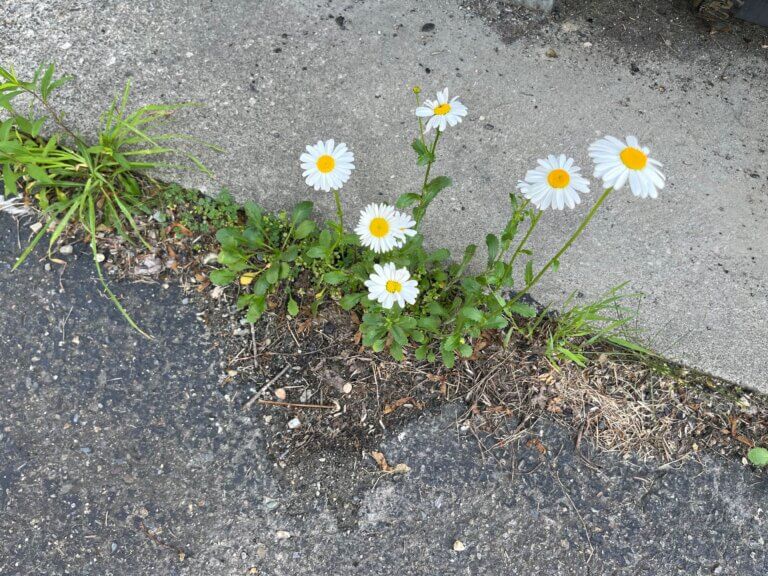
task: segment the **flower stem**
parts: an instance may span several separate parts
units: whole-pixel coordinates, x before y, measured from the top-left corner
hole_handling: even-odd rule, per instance
[[[414,212],[414,219],[416,223],[416,229],[417,229],[426,211],[427,204],[425,204],[425,195],[431,169],[436,159],[434,158],[435,150],[441,134],[441,132],[438,128],[430,150],[430,155],[432,159],[427,165],[422,186],[420,202],[418,208]]]
[[[604,191],[577,228],[571,236],[552,258],[548,261],[522,290],[518,292],[507,302],[507,306],[512,305],[529,292],[532,287],[536,285],[541,278],[553,265],[570,247],[582,233],[601,205],[614,189],[612,187],[604,190]]]
[[[334,189],[333,191],[339,227],[339,236],[343,235],[344,226],[343,217],[343,211],[340,198],[338,191]]]

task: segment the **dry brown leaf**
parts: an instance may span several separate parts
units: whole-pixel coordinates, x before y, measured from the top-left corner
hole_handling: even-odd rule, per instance
[[[422,404],[412,396],[408,396],[399,399],[385,406],[382,411],[385,415],[393,412],[399,408],[407,404],[411,404],[418,409],[422,409]]]
[[[543,455],[547,453],[547,449],[544,445],[537,437],[532,437],[526,442],[526,446],[535,448],[539,453]]]
[[[371,455],[374,460],[381,471],[389,474],[408,473],[410,470],[409,466],[403,463],[399,463],[393,467],[388,463],[386,458],[382,452],[376,451],[371,451]]]

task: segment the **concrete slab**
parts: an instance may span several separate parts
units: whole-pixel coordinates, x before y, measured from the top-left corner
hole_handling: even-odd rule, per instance
[[[414,135],[413,100],[408,88],[418,82],[428,93],[448,85],[470,109],[469,118],[445,138],[438,172],[452,176],[456,184],[438,200],[426,226],[428,241],[458,250],[504,225],[506,194],[538,156],[564,151],[589,168],[586,147],[597,135],[636,133],[665,164],[670,183],[658,201],[640,201],[623,192],[614,196],[561,266],[561,271],[534,292],[538,300],[559,302],[574,289],[590,298],[625,280],[649,295],[639,311],[651,345],[666,355],[741,384],[768,391],[765,354],[768,337],[768,106],[768,42],[762,29],[745,27],[714,37],[678,4],[665,0],[645,2],[570,0],[550,17],[521,11],[504,2],[438,0],[430,2],[245,1],[148,1],[6,0],[2,5],[0,60],[29,71],[39,62],[53,60],[78,78],[60,102],[77,126],[87,132],[118,86],[131,77],[138,101],[196,100],[206,105],[183,118],[182,129],[226,145],[227,155],[204,155],[217,174],[217,183],[190,174],[176,175],[185,182],[213,190],[224,184],[241,198],[254,198],[275,209],[310,195],[327,214],[332,210],[331,197],[310,192],[301,180],[297,158],[305,144],[326,136],[347,142],[355,152],[358,168],[342,195],[351,211],[372,200],[390,200],[413,187],[420,177],[408,145]],[[588,203],[575,212],[548,214],[534,244],[542,261],[588,209]]]

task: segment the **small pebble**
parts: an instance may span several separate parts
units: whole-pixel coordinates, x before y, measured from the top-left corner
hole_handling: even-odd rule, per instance
[[[456,540],[453,545],[453,550],[457,552],[461,552],[467,549],[465,545],[462,541],[458,540]]]
[[[286,396],[287,396],[286,391],[284,388],[279,388],[275,390],[275,395],[280,401],[285,400]]]
[[[353,387],[351,383],[345,383],[343,386],[342,390],[344,394],[348,394],[352,392]]]
[[[301,421],[297,418],[292,418],[288,423],[288,428],[292,430],[298,429],[301,425]]]
[[[284,540],[288,539],[292,536],[289,532],[282,530],[278,530],[275,535],[276,539],[279,540]]]
[[[69,255],[73,253],[73,246],[68,244],[67,245],[63,245],[59,250],[60,253],[64,255]]]

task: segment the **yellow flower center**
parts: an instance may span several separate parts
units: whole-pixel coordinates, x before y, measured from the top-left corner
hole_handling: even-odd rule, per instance
[[[388,221],[382,217],[376,217],[371,220],[369,227],[370,234],[377,238],[381,238],[385,237],[388,233],[390,228]]]
[[[317,159],[316,165],[318,170],[323,173],[329,173],[334,169],[335,165],[335,159],[331,156],[326,154],[321,156]]]
[[[385,286],[386,290],[390,293],[399,293],[402,289],[402,284],[395,280],[388,280]]]
[[[642,170],[646,165],[648,160],[647,156],[642,150],[632,147],[628,147],[620,152],[620,158],[626,167],[632,170]]]
[[[570,181],[570,175],[566,170],[558,168],[550,172],[547,177],[548,184],[553,188],[559,189],[567,187]]]
[[[445,115],[449,113],[451,109],[451,105],[449,103],[445,103],[438,106],[433,109],[433,113],[436,115]]]

